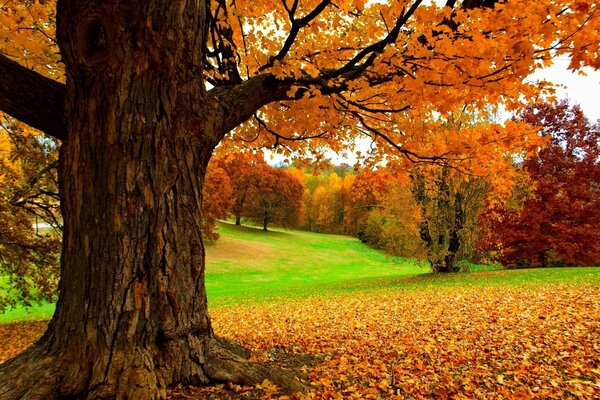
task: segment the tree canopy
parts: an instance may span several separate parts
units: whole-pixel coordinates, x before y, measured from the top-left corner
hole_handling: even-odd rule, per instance
[[[241,146],[270,147],[289,155],[300,151],[319,158],[325,148],[340,151],[351,147],[357,138],[368,137],[372,142],[371,162],[385,162],[391,153],[405,156],[399,162],[427,162],[477,174],[486,163],[472,162],[474,154],[496,154],[495,165],[503,165],[512,149],[530,145],[531,129],[524,123],[491,124],[478,138],[468,129],[446,129],[458,105],[472,116],[499,104],[511,111],[546,93],[547,85],[528,82],[525,77],[557,56],[570,57],[573,70],[585,65],[600,68],[598,2],[577,0],[547,0],[531,2],[484,0],[426,2],[422,0],[354,1],[314,0],[204,0],[105,0],[99,3],[80,0],[5,2],[0,7],[0,111],[61,141],[58,176],[64,224],[61,261],[60,298],[45,337],[21,355],[0,366],[0,398],[76,398],[163,399],[169,386],[184,382],[198,384],[216,380],[256,384],[268,379],[290,390],[302,390],[302,384],[282,372],[245,360],[215,337],[207,310],[201,216],[203,183],[209,161],[217,145],[222,151]]]

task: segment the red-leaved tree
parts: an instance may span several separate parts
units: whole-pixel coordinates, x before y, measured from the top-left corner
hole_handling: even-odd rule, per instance
[[[203,192],[202,215],[202,230],[203,238],[210,240],[215,240],[219,238],[219,234],[216,231],[216,219],[226,219],[234,203],[233,192],[231,185],[230,179],[226,171],[215,162],[211,162],[208,166],[205,178]]]
[[[525,159],[522,166],[534,184],[531,195],[524,203],[517,207],[507,207],[499,212],[499,218],[490,221],[491,240],[486,244],[499,251],[500,262],[508,266],[587,265],[600,264],[600,123],[591,124],[578,106],[570,106],[566,100],[553,104],[541,104],[530,107],[521,116],[524,121],[541,127],[540,134],[549,137],[550,144],[539,152],[539,156]]]
[[[300,181],[295,177],[284,170],[274,168],[266,164],[259,165],[254,168],[255,175],[254,184],[250,189],[250,200],[244,211],[244,216],[257,222],[262,224],[264,232],[268,230],[268,224],[273,223],[292,227],[298,224],[299,213],[301,208],[304,189]]]

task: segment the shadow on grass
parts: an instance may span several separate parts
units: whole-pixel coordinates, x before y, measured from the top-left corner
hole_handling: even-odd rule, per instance
[[[270,228],[266,231],[263,230],[262,226],[244,225],[235,225],[234,223],[222,221],[219,221],[217,225],[219,229],[217,232],[220,230],[224,230],[226,231],[252,235],[261,235],[274,237],[279,236],[283,237],[290,236],[292,231],[287,232],[285,228],[275,227]]]

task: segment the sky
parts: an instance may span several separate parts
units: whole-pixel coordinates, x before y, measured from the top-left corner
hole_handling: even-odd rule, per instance
[[[588,76],[583,76],[577,73],[573,73],[567,69],[570,60],[564,58],[559,59],[555,59],[553,66],[537,72],[530,78],[533,80],[544,79],[564,86],[557,89],[556,95],[558,99],[569,98],[572,103],[578,103],[592,123],[600,118],[600,71],[588,67],[583,70]]]

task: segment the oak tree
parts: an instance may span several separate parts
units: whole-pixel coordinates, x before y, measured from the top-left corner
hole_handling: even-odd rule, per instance
[[[35,19],[15,19],[30,24],[14,35],[42,32],[41,42],[51,46],[54,17],[57,23],[56,40],[64,66],[64,84],[51,78],[63,79],[55,61],[57,52],[32,49],[9,35],[0,55],[0,110],[62,141],[58,171],[64,227],[59,301],[46,333],[34,346],[0,367],[0,398],[111,398],[150,399],[165,398],[168,387],[179,382],[200,383],[215,380],[255,383],[267,379],[296,390],[301,386],[283,373],[236,357],[214,336],[207,310],[201,222],[202,181],[215,146],[231,141],[277,146],[287,153],[306,145],[313,150],[346,148],[356,135],[370,135],[382,154],[394,150],[414,159],[421,157],[405,141],[396,119],[407,114],[417,116],[427,109],[444,115],[459,100],[478,107],[502,101],[512,108],[538,93],[538,85],[522,81],[535,68],[551,62],[552,55],[572,54],[572,67],[599,66],[597,2],[575,0],[547,0],[527,3],[489,0],[448,1],[440,5],[414,0],[397,0],[385,2],[314,0],[221,1],[144,0],[116,1],[59,0],[55,10],[53,2],[5,2],[0,15],[4,21],[28,8]],[[50,62],[29,69],[32,52]],[[443,159],[444,154],[426,155],[426,159]]]

